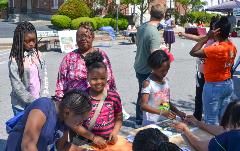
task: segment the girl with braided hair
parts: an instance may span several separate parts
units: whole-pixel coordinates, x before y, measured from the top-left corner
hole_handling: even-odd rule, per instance
[[[37,42],[37,36],[35,27],[29,22],[21,22],[16,28],[14,32],[13,42],[9,58],[8,69],[9,67],[9,77],[11,82],[12,90],[11,95],[11,99],[12,107],[14,115],[15,115],[22,111],[34,100],[40,97],[48,96],[48,84],[47,80],[45,62],[42,57],[42,54],[39,52]]]
[[[166,118],[171,119],[175,119],[177,115],[183,119],[184,118],[186,114],[178,110],[170,101],[170,91],[168,79],[166,76],[170,67],[170,61],[171,63],[170,55],[165,52],[166,51],[160,50],[155,50],[149,57],[147,62],[149,67],[152,69],[152,73],[150,75],[143,83],[141,103],[141,108],[143,111],[143,125],[147,125],[162,121],[166,119]]]
[[[71,90],[65,94],[61,102],[56,103],[53,99],[48,98],[44,97],[36,100],[26,108],[25,112],[21,118],[10,132],[8,137],[5,151],[51,151],[55,150],[66,151],[87,151],[79,147],[68,142],[69,127],[77,126],[81,123],[87,118],[90,111],[92,107],[87,94],[77,90]]]

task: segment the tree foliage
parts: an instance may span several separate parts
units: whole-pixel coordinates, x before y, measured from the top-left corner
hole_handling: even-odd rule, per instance
[[[6,9],[7,9],[8,5],[8,0],[0,0],[0,11]]]
[[[65,15],[72,19],[75,19],[81,17],[90,17],[91,15],[91,10],[84,1],[80,0],[68,0],[62,4],[58,10],[57,14],[60,15]]]
[[[185,12],[185,15],[188,11],[188,9],[190,9],[194,11],[198,11],[202,8],[208,3],[206,2],[204,2],[200,0],[176,0],[174,1],[182,5],[183,8]]]

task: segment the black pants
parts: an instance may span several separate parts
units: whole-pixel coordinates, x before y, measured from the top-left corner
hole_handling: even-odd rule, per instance
[[[200,73],[197,73],[197,80],[196,89],[195,104],[195,109],[194,114],[193,114],[196,119],[200,121],[201,121],[202,117],[203,110],[202,95],[204,83],[205,83],[204,74]]]
[[[143,81],[147,79],[149,77],[150,73],[146,74],[142,74],[136,73],[136,76],[138,80],[139,88],[138,96],[136,106],[136,123],[139,125],[143,124],[142,123],[143,117],[143,113],[141,109],[140,102],[141,104],[140,100],[141,102],[141,95],[142,97],[141,93],[142,85]]]
[[[136,35],[135,33],[130,33],[129,35],[131,38],[132,43],[135,43],[135,39]]]

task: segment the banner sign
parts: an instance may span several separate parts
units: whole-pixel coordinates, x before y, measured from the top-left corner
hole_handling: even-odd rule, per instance
[[[60,43],[61,51],[64,53],[68,53],[78,48],[77,46],[76,39],[76,34],[77,30],[66,30],[62,31],[58,31],[58,34]]]

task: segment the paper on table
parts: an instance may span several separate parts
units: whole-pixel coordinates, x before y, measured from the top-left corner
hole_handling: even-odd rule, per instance
[[[106,145],[108,146],[104,149],[99,149],[92,146],[89,148],[90,147],[86,147],[86,149],[93,149],[95,151],[132,151],[132,144],[127,141],[124,137],[120,136],[118,136],[118,140],[116,144],[114,145]]]

